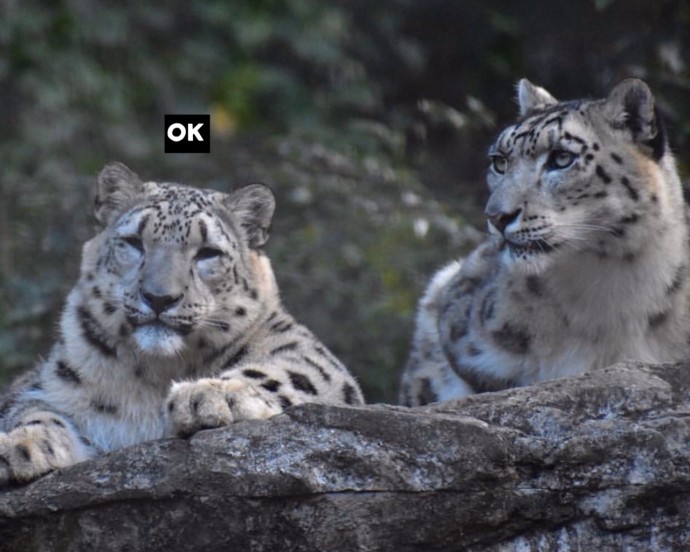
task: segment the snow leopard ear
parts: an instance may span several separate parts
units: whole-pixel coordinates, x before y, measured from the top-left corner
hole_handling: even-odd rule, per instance
[[[658,114],[652,92],[644,81],[634,78],[629,78],[624,80],[611,91],[603,105],[604,116],[614,129],[628,130],[631,134],[634,141],[640,145],[651,149],[652,156],[657,160],[662,157],[666,148],[666,139],[663,124]]]
[[[97,193],[94,203],[94,212],[96,220],[103,226],[107,225],[131,206],[136,199],[143,193],[143,186],[138,176],[123,164],[115,162],[105,166],[98,175]]]
[[[558,103],[556,99],[547,91],[544,88],[536,86],[524,78],[518,82],[517,89],[517,96],[519,107],[520,117],[524,116],[531,111],[544,108]]]
[[[225,201],[225,207],[231,211],[239,221],[248,239],[248,244],[251,249],[260,249],[268,240],[271,222],[275,208],[275,199],[272,191],[266,186],[262,184],[250,184],[235,191],[228,196]]]

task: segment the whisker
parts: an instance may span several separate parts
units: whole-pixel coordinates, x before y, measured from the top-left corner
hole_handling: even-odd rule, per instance
[[[220,320],[204,319],[198,320],[198,328],[214,328],[224,330],[228,328],[228,322]]]
[[[586,250],[578,244],[574,243],[575,240],[569,239],[565,239],[561,241],[562,246],[563,245],[569,247],[579,252],[582,252]]]
[[[614,234],[615,230],[609,227],[597,225],[582,223],[557,223],[552,226],[555,228],[562,228],[579,230],[596,231],[609,233]]]

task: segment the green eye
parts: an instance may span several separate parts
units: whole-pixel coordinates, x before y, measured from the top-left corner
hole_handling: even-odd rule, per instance
[[[570,167],[578,156],[576,154],[564,150],[553,150],[550,154],[546,164],[547,170],[561,170]]]
[[[491,166],[494,171],[499,174],[504,174],[508,167],[508,161],[506,157],[497,153],[496,155],[490,156],[491,162]]]

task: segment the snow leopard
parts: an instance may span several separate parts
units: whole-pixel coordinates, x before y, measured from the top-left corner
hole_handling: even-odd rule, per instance
[[[490,235],[465,259],[451,262],[434,276],[419,305],[411,354],[402,376],[400,402],[413,406],[515,387],[599,369],[624,359],[658,363],[681,361],[690,353],[690,291],[687,212],[680,177],[654,97],[645,81],[633,78],[622,81],[605,98],[558,101],[546,90],[523,79],[518,84],[519,119],[501,132],[489,149],[488,187],[490,194],[485,210]]]
[[[304,326],[296,322],[282,305],[270,260],[264,252],[276,203],[270,188],[256,183],[228,193],[164,182],[142,181],[133,171],[118,162],[105,166],[98,176],[94,213],[98,226],[96,235],[83,246],[80,277],[66,300],[59,327],[59,337],[44,361],[12,384],[0,407],[0,485],[29,481],[55,469],[65,467],[123,447],[163,437],[187,437],[200,430],[227,426],[237,421],[269,418],[296,404],[314,402],[335,405],[361,405],[364,401],[359,385],[340,361]]]

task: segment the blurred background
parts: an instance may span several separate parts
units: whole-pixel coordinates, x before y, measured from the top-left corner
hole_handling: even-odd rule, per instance
[[[258,180],[274,188],[279,204],[268,249],[289,311],[315,331],[358,377],[370,402],[395,401],[399,374],[408,353],[416,301],[436,267],[469,251],[483,236],[485,152],[494,134],[515,117],[514,84],[524,75],[562,99],[605,95],[612,84],[629,75],[647,79],[665,116],[684,178],[690,158],[690,3],[684,0],[482,1],[458,0],[210,0],[204,1],[0,0],[0,385],[48,352],[64,297],[78,274],[80,246],[92,233],[91,204],[96,173],[107,161],[121,160],[146,179],[169,180],[224,190]],[[167,155],[163,154],[163,115],[167,113],[211,113],[213,130],[211,154]]]

